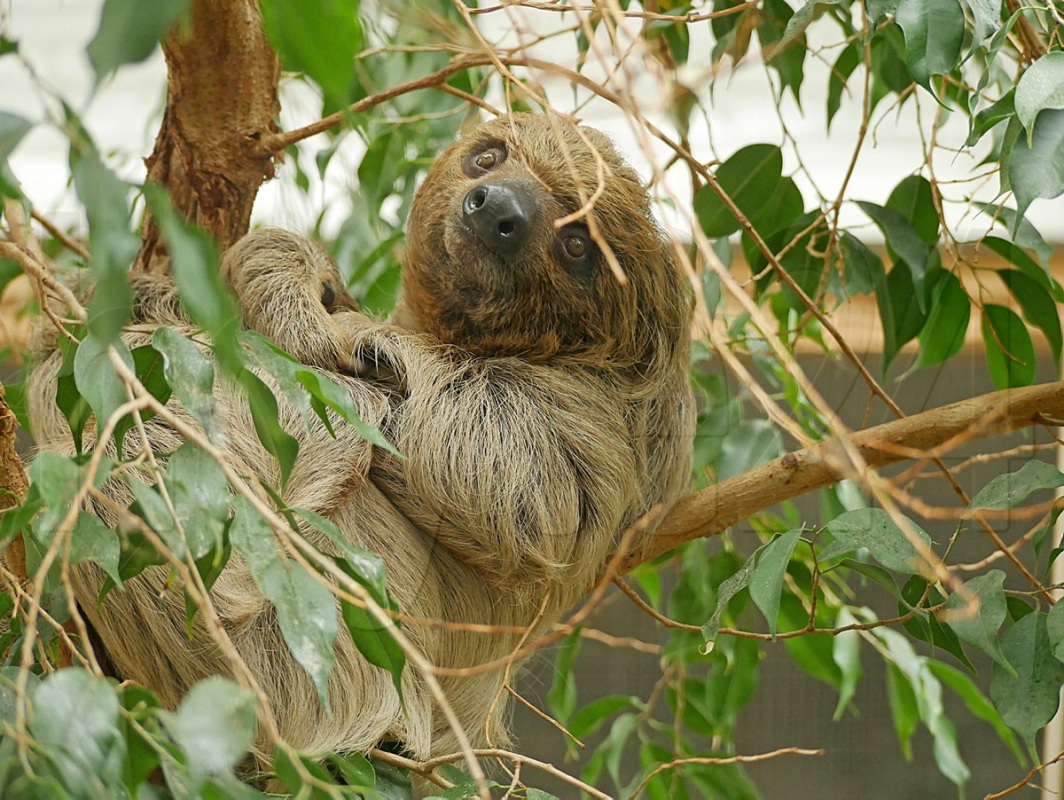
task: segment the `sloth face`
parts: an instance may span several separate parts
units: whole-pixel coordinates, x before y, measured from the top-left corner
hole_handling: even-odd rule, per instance
[[[644,362],[666,328],[674,340],[684,327],[687,314],[682,282],[661,232],[651,216],[646,190],[606,137],[593,129],[577,128],[555,117],[519,114],[488,122],[443,151],[414,198],[408,229],[403,298],[419,326],[446,342],[480,355],[514,355],[533,360],[567,357],[624,364]],[[611,269],[601,242],[607,243],[626,277],[622,284]]]

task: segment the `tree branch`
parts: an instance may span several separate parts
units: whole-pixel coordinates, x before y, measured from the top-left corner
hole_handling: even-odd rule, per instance
[[[645,548],[626,557],[620,570],[625,573],[688,541],[717,535],[733,524],[775,504],[831,484],[854,474],[854,466],[848,463],[838,439],[830,439],[814,447],[793,452],[682,499],[669,514]],[[910,457],[930,458],[964,442],[980,439],[1039,424],[1055,424],[1064,417],[1064,381],[1017,389],[1004,390],[950,404],[852,434],[850,438],[869,468],[879,468]]]

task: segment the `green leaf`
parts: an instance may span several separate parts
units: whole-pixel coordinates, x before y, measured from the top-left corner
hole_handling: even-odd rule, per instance
[[[923,367],[939,364],[957,353],[963,345],[970,317],[971,301],[958,278],[952,273],[947,273],[938,282],[933,293],[934,297],[927,322],[919,334],[920,352],[917,365]]]
[[[120,583],[119,562],[121,547],[117,533],[105,525],[94,515],[84,511],[79,513],[70,541],[69,557],[72,564],[91,561],[101,566],[115,583]]]
[[[194,560],[198,560],[215,548],[221,548],[223,543],[223,532],[228,515],[230,498],[227,478],[220,465],[210,456],[196,445],[186,441],[170,458],[164,480],[180,525],[184,532],[186,545]]]
[[[1007,633],[1002,648],[1006,658],[1015,670],[1010,672],[999,665],[994,665],[990,688],[991,699],[1004,721],[1022,736],[1033,753],[1035,733],[1052,719],[1058,708],[1061,686],[1064,682],[1064,664],[1054,657],[1046,625],[1046,614],[1034,612],[1017,621]]]
[[[7,159],[21,140],[34,126],[32,122],[10,112],[0,111],[0,163]]]
[[[880,564],[891,570],[908,574],[920,574],[926,567],[926,562],[906,535],[883,509],[870,508],[846,512],[827,524],[826,530],[839,540],[854,548],[865,547]],[[931,538],[911,520],[907,520],[912,534],[928,548],[931,544]]]
[[[251,372],[245,371],[241,376],[241,383],[247,395],[253,423],[258,437],[265,449],[277,459],[280,467],[282,486],[286,483],[293,467],[299,450],[298,442],[279,425],[279,411],[275,397],[265,383]]]
[[[844,280],[847,292],[851,295],[866,294],[874,291],[887,278],[882,260],[854,235],[844,231],[840,235],[840,244],[844,257]]]
[[[826,107],[828,128],[841,105],[841,100],[847,81],[861,61],[862,52],[857,42],[855,41],[847,45],[842,51],[832,68],[828,84],[828,95]]]
[[[216,358],[221,365],[235,375],[241,373],[241,364],[235,338],[240,318],[239,311],[220,275],[217,247],[211,238],[178,215],[171,206],[168,194],[163,187],[147,183],[143,189],[145,199],[167,245],[171,260],[171,269],[182,304],[194,322],[206,329],[211,336]]]
[[[181,702],[176,713],[159,712],[163,722],[184,751],[193,790],[197,790],[206,777],[227,773],[236,766],[248,751],[255,739],[257,702],[253,693],[230,680],[218,676],[208,678],[195,684]]]
[[[335,662],[334,646],[338,630],[335,598],[330,590],[300,565],[287,559],[279,559],[267,566],[262,583],[262,592],[276,607],[279,627],[291,653],[312,679],[324,708],[329,714],[328,677]]]
[[[801,533],[801,529],[795,529],[777,537],[759,549],[755,554],[756,562],[755,567],[749,577],[748,585],[751,598],[766,618],[770,632],[774,638],[776,633],[781,592],[788,564]]]
[[[940,592],[923,577],[912,576],[902,588],[902,600],[899,604],[899,614],[904,614],[906,610],[914,610],[916,615],[904,623],[905,630],[916,639],[931,644],[933,648],[941,649],[957,658],[968,669],[975,673],[975,668],[965,653],[955,632],[934,616],[927,613],[925,609],[929,606],[936,606],[946,601]]]
[[[54,536],[56,528],[69,511],[70,504],[81,484],[84,477],[83,471],[70,459],[55,453],[44,451],[37,455],[29,470],[29,475],[32,485],[45,508],[34,526],[34,536],[45,548],[50,544]],[[27,505],[31,505],[31,498],[27,497]]]
[[[985,652],[1004,669],[1013,671],[1001,650],[997,635],[1007,613],[1003,584],[1005,574],[999,570],[992,570],[965,583],[962,591],[953,592],[947,600],[944,620],[962,641]]]
[[[1002,121],[1009,119],[1015,115],[1014,101],[1015,97],[1014,90],[1010,89],[1005,95],[989,106],[981,110],[971,118],[971,126],[968,139],[966,143],[968,147],[974,146],[983,135]]]
[[[732,598],[748,585],[750,577],[756,565],[756,554],[748,559],[737,572],[723,582],[718,589],[715,608],[709,620],[702,626],[701,631],[705,641],[709,644],[715,641],[724,611]]]
[[[1031,223],[1015,210],[1007,207],[976,201],[972,201],[974,205],[986,214],[998,220],[1008,228],[1016,245],[1027,250],[1034,251],[1040,263],[1044,266],[1048,265],[1054,250],[1053,245],[1047,243]],[[1018,266],[1023,266],[1013,261]]]
[[[1051,490],[1064,486],[1064,474],[1047,462],[1033,460],[1027,462],[1017,471],[995,477],[971,500],[969,508],[1004,509],[1013,508],[1019,505],[1032,493],[1039,490]]]
[[[101,15],[99,28],[86,50],[96,75],[96,84],[100,83],[106,76],[124,64],[137,63],[149,57],[160,41],[185,10],[189,0],[106,0]]]
[[[1039,198],[1052,199],[1064,192],[1064,109],[1047,109],[1038,115],[1027,143],[1017,137],[1008,156],[1007,174],[1009,185],[1015,196],[1018,214],[1022,216],[1033,200]],[[1002,165],[1004,169],[1005,155],[1003,150]]]
[[[839,698],[833,713],[833,720],[838,721],[852,701],[862,674],[860,662],[860,634],[856,629],[836,634],[832,644],[832,657],[841,674],[841,682],[838,690]],[[847,608],[842,607],[836,619],[836,627],[845,627],[858,621]]]
[[[1037,262],[1021,247],[998,237],[988,236],[982,241],[984,245],[1017,267],[1026,275],[1045,289],[1059,302],[1064,300],[1064,295],[1059,286],[1052,278],[1049,272]],[[1053,248],[1047,245],[1048,250],[1046,254],[1040,257],[1047,259]],[[1025,220],[1022,224],[1029,225]]]
[[[902,179],[891,192],[885,207],[900,214],[910,225],[913,231],[930,250],[938,244],[940,224],[938,213],[934,204],[933,191],[930,182],[921,175],[911,175]]]
[[[1040,111],[1047,109],[1064,109],[1064,51],[1052,51],[1043,55],[1021,74],[1015,90],[1015,107],[1016,115],[1027,133],[1028,147],[1032,145],[1035,124]]]
[[[721,188],[755,227],[760,229],[759,221],[768,222],[772,215],[765,214],[765,206],[774,197],[789,197],[788,206],[793,202],[793,195],[787,186],[780,192],[782,180],[782,152],[778,146],[766,144],[754,144],[741,149],[726,160],[716,171],[716,178]],[[700,188],[694,200],[694,209],[705,234],[711,238],[730,235],[740,229],[740,223],[709,185]],[[789,221],[792,214],[772,221],[779,223]],[[796,199],[801,203],[800,193]]]
[[[354,789],[363,789],[372,790],[375,786],[375,775],[372,764],[365,756],[359,753],[350,753],[340,754],[332,753],[327,758],[328,762],[343,779],[345,785]]]
[[[132,477],[127,481],[136,498],[139,514],[153,531],[155,531],[176,558],[183,559],[186,553],[185,542],[175,525],[173,517],[164,500],[156,489],[149,486]],[[126,572],[126,561],[127,555],[124,547],[122,565],[124,578],[132,577]],[[153,558],[151,553],[147,553],[148,563],[161,563]],[[154,550],[149,543],[148,548]]]
[[[1058,661],[1064,662],[1064,603],[1057,603],[1049,610],[1046,621],[1047,631],[1052,652]]]
[[[119,702],[110,685],[81,669],[69,668],[54,673],[43,681],[32,698],[29,726],[38,743],[49,755],[66,786],[76,797],[93,798],[110,796],[110,789],[120,784],[125,752],[125,742],[119,729]]]
[[[960,61],[961,49],[965,33],[965,22],[963,10],[957,0],[898,0],[895,22],[903,29],[905,40],[906,62],[910,74],[915,81],[930,92],[930,78],[934,75],[946,74],[952,71]]]
[[[360,3],[356,0],[318,0],[312,3],[293,4],[284,0],[269,0],[262,4],[263,18],[268,36],[280,54],[286,70],[303,72],[321,86],[325,99],[325,110],[330,111],[347,105],[356,99],[353,93],[355,81],[355,57],[363,48],[364,37],[359,15]]]
[[[980,43],[1001,27],[1001,0],[965,0],[965,3],[971,11],[975,22],[974,37],[974,43]]]
[[[213,440],[219,432],[214,417],[216,406],[214,395],[214,365],[191,340],[172,328],[161,327],[156,329],[152,337],[152,347],[163,356],[165,378],[187,411],[203,428],[208,437]]]
[[[92,409],[96,418],[98,431],[102,429],[114,412],[128,399],[124,385],[116,374],[108,353],[108,345],[91,334],[81,341],[74,357],[74,379],[78,390]],[[120,340],[115,340],[112,344],[119,357],[131,371],[135,368],[132,356],[125,344]]]
[[[997,711],[970,677],[950,665],[938,661],[928,660],[927,667],[940,681],[951,689],[965,704],[970,713],[991,725],[1002,741],[1012,752],[1021,766],[1025,766],[1023,755],[1012,732],[1004,722]]]
[[[95,283],[88,309],[88,330],[104,343],[111,343],[129,319],[133,300],[127,277],[130,266],[140,247],[140,238],[131,231],[127,184],[120,181],[103,163],[95,150],[80,155],[71,147],[72,172],[75,189],[85,208],[89,223],[90,266]]]
[[[1008,308],[990,303],[984,305],[981,325],[988,367],[995,385],[1000,389],[1030,385],[1034,380],[1036,368],[1036,358],[1034,348],[1028,331],[1022,320]]]
[[[1042,283],[1023,272],[1015,270],[999,270],[996,274],[1001,278],[1019,304],[1027,321],[1041,330],[1050,345],[1055,363],[1060,363],[1062,347],[1062,334],[1058,310],[1050,291]]]
[[[228,534],[233,547],[243,554],[253,578],[261,590],[267,572],[271,566],[281,558],[274,535],[263,516],[254,508],[246,498],[237,496],[233,500],[234,518]]]
[[[923,283],[929,259],[930,248],[923,237],[903,214],[892,208],[879,206],[870,202],[858,201],[857,205],[871,218],[883,233],[891,251],[909,267],[917,299],[922,310]]]

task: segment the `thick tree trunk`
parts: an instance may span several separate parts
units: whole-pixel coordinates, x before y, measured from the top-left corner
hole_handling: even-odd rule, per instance
[[[223,250],[247,232],[253,201],[262,182],[273,176],[273,154],[264,149],[262,141],[277,132],[279,62],[266,37],[257,0],[193,0],[190,24],[178,28],[163,46],[168,68],[168,96],[164,118],[151,156],[147,159],[148,181],[168,187],[172,203],[181,214],[214,236]],[[150,213],[145,214],[142,231],[142,246],[132,270],[136,272],[166,273],[169,268],[166,249]]]

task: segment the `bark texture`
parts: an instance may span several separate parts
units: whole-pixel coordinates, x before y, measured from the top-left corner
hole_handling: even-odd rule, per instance
[[[222,251],[247,232],[254,199],[262,182],[274,175],[273,154],[261,146],[265,139],[277,133],[279,61],[266,37],[257,0],[193,0],[190,24],[175,30],[163,47],[168,69],[168,95],[165,113],[152,155],[147,160],[147,181],[168,187],[172,203],[182,215],[214,236]],[[145,214],[142,230],[142,246],[132,270],[166,275],[169,268],[167,252],[151,214]]]

